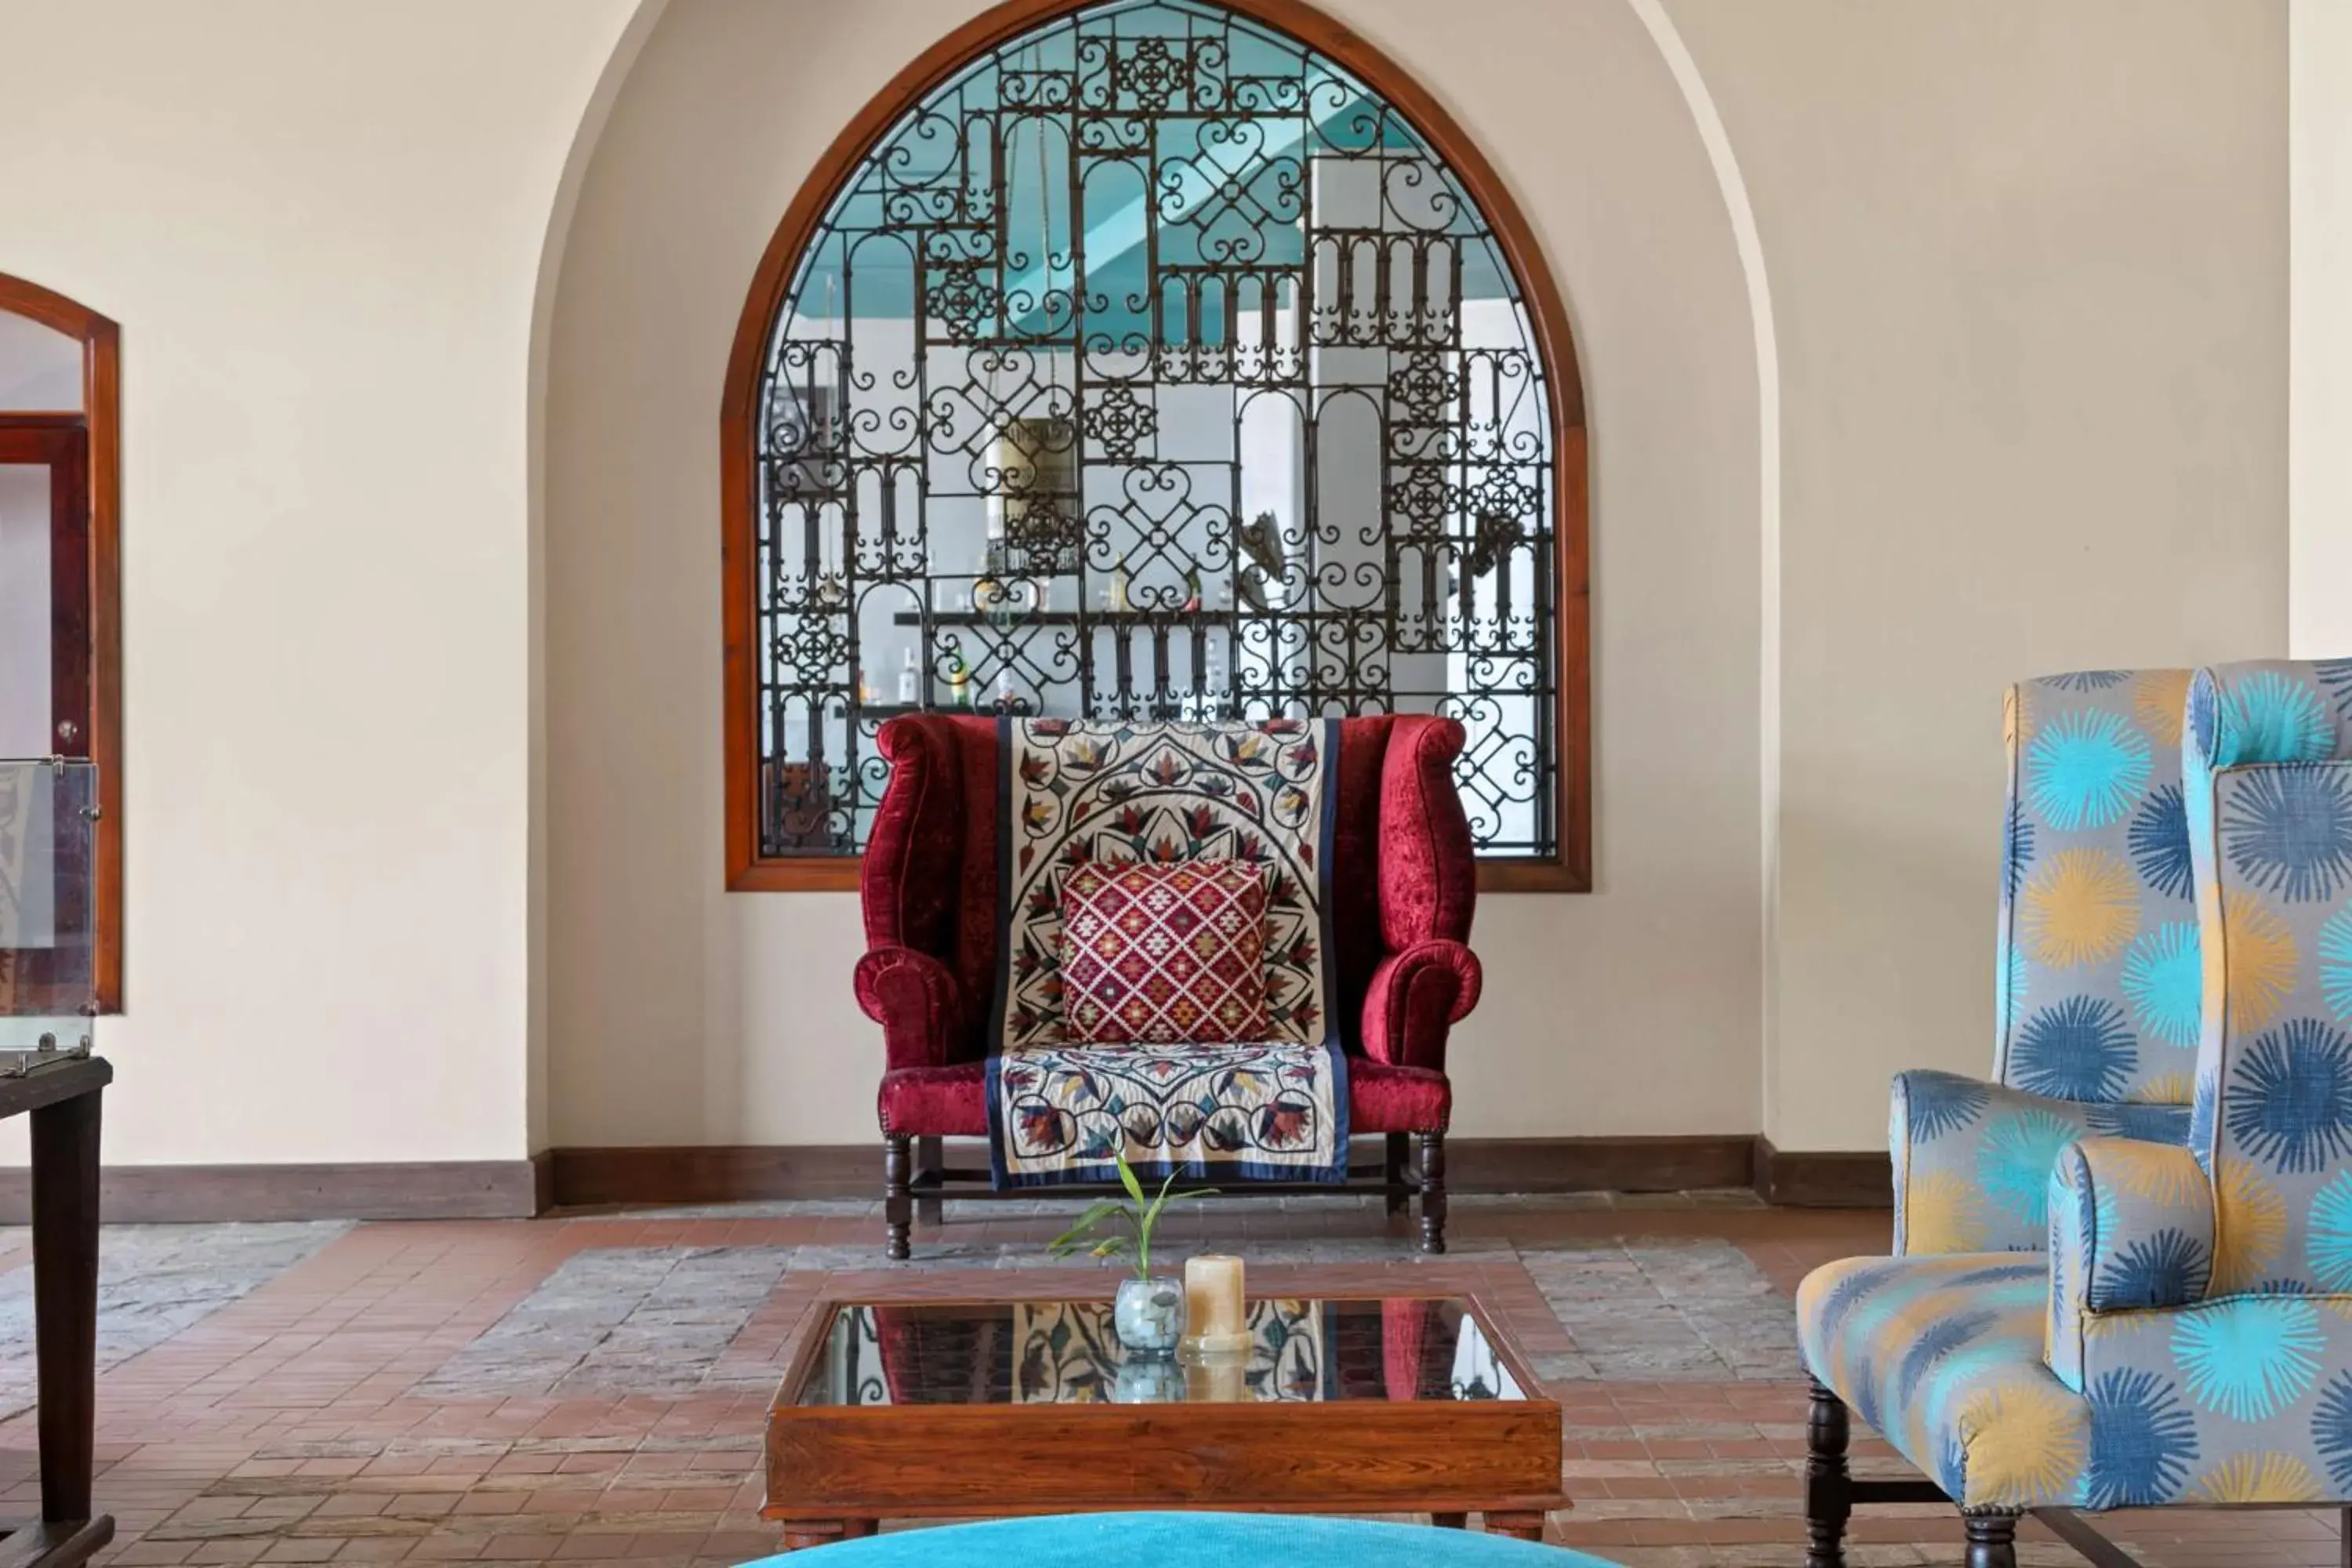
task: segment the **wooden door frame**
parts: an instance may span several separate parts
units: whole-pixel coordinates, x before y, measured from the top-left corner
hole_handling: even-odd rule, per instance
[[[0,411],[0,465],[40,467],[50,470],[50,608],[52,649],[50,721],[46,736],[51,753],[85,756],[91,721],[90,676],[87,429],[79,416],[18,416]],[[71,745],[62,746],[55,727],[59,712],[70,714],[80,730]]]
[[[76,422],[87,433],[89,673],[89,730],[86,753],[98,768],[100,814],[96,834],[96,940],[94,972],[99,1011],[110,1014],[122,1009],[124,970],[123,743],[121,695],[120,331],[115,321],[60,294],[23,279],[0,273],[0,312],[26,317],[75,340],[82,346],[82,408],[79,411],[32,411],[4,416],[11,425]]]

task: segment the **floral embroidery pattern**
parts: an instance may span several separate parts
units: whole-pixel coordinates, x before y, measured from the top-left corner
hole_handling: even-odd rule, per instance
[[[992,1167],[1001,1186],[1106,1180],[1115,1153],[1154,1176],[1175,1171],[1213,1179],[1344,1180],[1348,1134],[1345,1060],[1328,1021],[1334,982],[1329,968],[1325,876],[1337,724],[1278,720],[1253,725],[1122,724],[1038,719],[1003,721],[998,968],[988,1074]],[[1121,1046],[1071,1044],[1065,1020],[1060,885],[1077,868],[1127,864],[1179,865],[1213,860],[1260,869],[1265,877],[1265,1039]]]

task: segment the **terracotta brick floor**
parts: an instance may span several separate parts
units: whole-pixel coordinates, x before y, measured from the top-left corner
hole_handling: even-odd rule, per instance
[[[351,1230],[231,1304],[105,1373],[100,1380],[100,1500],[121,1526],[108,1561],[127,1564],[490,1561],[682,1565],[739,1563],[773,1551],[778,1535],[757,1518],[761,1416],[771,1394],[750,1379],[671,1395],[425,1397],[417,1388],[583,1249],[826,1246],[876,1267],[783,1272],[726,1350],[732,1367],[780,1366],[818,1293],[916,1298],[986,1289],[971,1268],[880,1266],[877,1221],[856,1214],[723,1215],[709,1217],[576,1216],[530,1222],[365,1225]],[[1791,1381],[1578,1380],[1555,1383],[1567,1426],[1562,1473],[1575,1509],[1552,1519],[1550,1538],[1631,1564],[1799,1563],[1803,1390]],[[1700,1194],[1689,1199],[1577,1199],[1459,1208],[1447,1259],[1413,1260],[1402,1229],[1369,1210],[1295,1205],[1194,1219],[1193,1236],[1239,1250],[1297,1256],[1329,1242],[1347,1260],[1265,1264],[1253,1276],[1264,1287],[1345,1290],[1399,1278],[1478,1289],[1531,1354],[1567,1351],[1569,1337],[1514,1249],[1628,1237],[1731,1242],[1782,1292],[1821,1260],[1885,1247],[1885,1215],[1759,1209]],[[2305,1511],[2168,1512],[2111,1517],[2107,1528],[2154,1568],[2337,1563],[2333,1515]],[[1855,1521],[1853,1562],[1866,1565],[1959,1562],[1959,1532],[1948,1509],[1876,1510]],[[1058,1227],[1051,1218],[1024,1216],[918,1231],[918,1248],[1039,1245]],[[37,1508],[32,1418],[22,1415],[0,1426],[0,1479],[11,1513]],[[2032,1563],[2078,1561],[2037,1526],[2021,1555]],[[1858,1468],[1901,1469],[1883,1447],[1863,1445]],[[1024,1273],[1024,1289],[1054,1282],[1054,1274]]]

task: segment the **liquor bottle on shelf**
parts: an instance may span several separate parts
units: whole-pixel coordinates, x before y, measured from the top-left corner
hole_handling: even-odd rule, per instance
[[[948,656],[947,679],[950,706],[961,709],[971,706],[970,671],[960,653],[951,650]]]
[[[1010,608],[1011,586],[1005,579],[1005,545],[1001,534],[992,534],[983,545],[980,566],[971,588],[972,610],[982,613],[1002,612]]]
[[[1000,668],[994,686],[993,700],[996,710],[1000,712],[1009,713],[1013,710],[1016,699],[1014,685],[1009,667]]]
[[[898,682],[898,700],[900,704],[909,707],[919,706],[922,696],[922,674],[919,651],[911,646],[907,648]]]

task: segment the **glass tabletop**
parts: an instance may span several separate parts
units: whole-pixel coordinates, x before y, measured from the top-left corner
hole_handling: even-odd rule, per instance
[[[1468,1304],[1458,1299],[1393,1298],[1358,1300],[1268,1299],[1248,1303],[1252,1346],[1246,1352],[1171,1361],[1138,1355],[1118,1344],[1109,1301],[1024,1301],[835,1305],[793,1401],[804,1405],[974,1405],[1291,1401],[1520,1400],[1528,1397]]]

